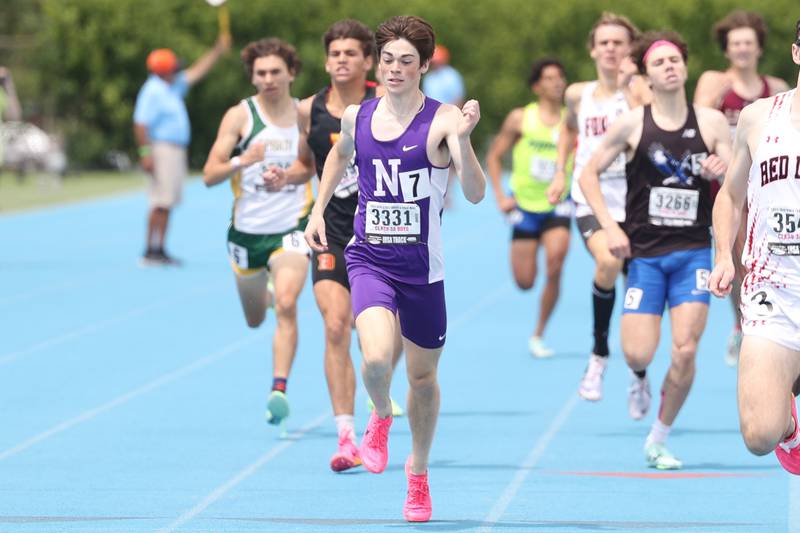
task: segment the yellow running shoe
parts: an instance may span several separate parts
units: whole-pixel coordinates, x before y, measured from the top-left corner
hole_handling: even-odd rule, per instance
[[[390,398],[392,410],[392,417],[404,417],[405,413],[402,407],[392,398]],[[375,407],[373,402],[368,396],[367,401],[368,410],[371,412],[373,411]]]

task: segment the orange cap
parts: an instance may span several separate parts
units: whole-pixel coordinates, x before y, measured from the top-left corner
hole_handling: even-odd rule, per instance
[[[432,60],[433,63],[439,65],[446,64],[449,62],[450,56],[449,50],[443,45],[436,45],[433,53]]]
[[[158,75],[165,75],[173,73],[178,67],[178,59],[174,52],[169,49],[163,48],[154,50],[147,56],[146,64],[149,71]]]

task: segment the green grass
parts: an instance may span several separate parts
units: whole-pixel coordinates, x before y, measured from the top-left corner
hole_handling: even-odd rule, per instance
[[[109,172],[94,171],[71,174],[61,180],[51,177],[28,175],[20,184],[15,174],[6,172],[0,173],[0,214],[37,208],[47,206],[75,202],[98,197],[144,189],[146,182],[146,175],[140,172]]]

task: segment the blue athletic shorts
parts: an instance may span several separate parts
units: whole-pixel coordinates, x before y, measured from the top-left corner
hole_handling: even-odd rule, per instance
[[[627,282],[627,287],[623,307],[623,313],[634,313],[662,315],[666,304],[671,308],[687,302],[699,302],[709,305],[710,293],[708,289],[708,279],[712,265],[710,247],[673,252],[655,257],[637,257],[630,260]]]
[[[517,208],[508,215],[509,221],[513,224],[512,235],[512,240],[523,239],[539,239],[543,233],[553,228],[560,227],[570,228],[571,220],[569,216],[562,216],[556,210],[547,212],[530,212]]]

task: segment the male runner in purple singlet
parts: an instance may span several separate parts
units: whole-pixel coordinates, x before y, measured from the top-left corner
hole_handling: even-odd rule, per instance
[[[425,97],[419,89],[421,75],[427,70],[436,40],[432,28],[426,21],[412,16],[394,17],[380,25],[376,33],[380,77],[386,88],[386,96],[348,107],[342,118],[342,133],[326,159],[318,198],[306,231],[307,242],[319,252],[328,246],[323,212],[354,152],[360,196],[354,225],[355,235],[345,252],[357,329],[364,353],[363,378],[375,406],[360,448],[361,461],[370,472],[383,472],[388,461],[388,434],[392,421],[389,389],[392,372],[393,339],[398,322],[403,338],[410,387],[408,409],[412,435],[412,453],[405,466],[409,486],[403,514],[408,521],[429,521],[432,510],[427,477],[428,458],[439,407],[439,390],[436,373],[446,334],[446,316],[443,281],[444,271],[440,225],[449,168],[452,164],[461,180],[464,196],[475,204],[484,198],[486,180],[469,138],[480,117],[478,101],[468,101],[462,110]]]

